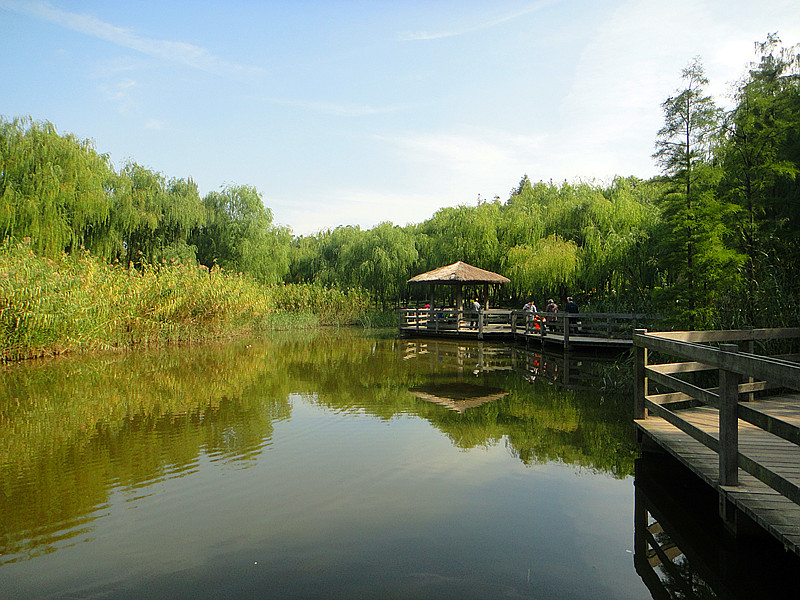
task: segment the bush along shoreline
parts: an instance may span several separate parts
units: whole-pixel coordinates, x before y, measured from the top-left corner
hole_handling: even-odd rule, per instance
[[[30,247],[30,242],[16,243],[7,240],[0,248],[0,361],[13,361],[77,351],[99,350],[210,339],[255,331],[372,323],[375,313],[369,294],[361,289],[338,290],[314,284],[262,285],[243,274],[171,261],[135,268],[117,263],[110,264],[86,252],[52,258],[37,256]]]

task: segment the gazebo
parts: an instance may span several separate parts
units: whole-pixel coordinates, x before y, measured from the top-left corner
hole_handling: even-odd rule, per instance
[[[493,272],[475,267],[459,260],[458,262],[418,275],[408,280],[408,284],[426,284],[430,286],[429,291],[430,305],[434,306],[434,290],[437,285],[451,286],[456,287],[456,310],[461,313],[463,306],[463,287],[470,285],[479,285],[483,287],[483,297],[486,304],[484,308],[488,308],[488,290],[490,284],[501,285],[511,282],[508,278]]]

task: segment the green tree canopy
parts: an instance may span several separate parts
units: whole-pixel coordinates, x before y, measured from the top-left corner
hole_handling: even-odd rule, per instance
[[[60,135],[50,122],[37,123],[28,118],[0,119],[0,228],[3,238],[10,237],[20,239],[30,236],[33,249],[38,253],[50,257],[84,247],[98,251],[105,256],[108,251],[110,200],[106,192],[114,177],[107,156],[97,153],[89,140],[81,140],[70,134]]]
[[[278,283],[288,273],[290,233],[288,228],[273,226],[271,211],[263,205],[261,196],[254,187],[245,185],[230,185],[217,192],[211,192],[202,200],[207,212],[206,224],[197,230],[191,239],[197,248],[197,256],[200,263],[210,267],[216,264],[225,269],[246,273],[262,283]]]

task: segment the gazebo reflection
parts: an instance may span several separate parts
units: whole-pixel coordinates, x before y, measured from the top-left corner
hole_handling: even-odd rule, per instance
[[[430,384],[414,387],[409,390],[414,396],[426,401],[438,404],[458,413],[462,413],[470,408],[474,408],[493,401],[498,400],[508,395],[508,392],[499,388],[474,384],[466,382],[451,382],[453,383]]]

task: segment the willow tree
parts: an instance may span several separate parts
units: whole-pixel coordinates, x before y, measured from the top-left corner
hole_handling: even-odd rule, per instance
[[[717,197],[716,188],[721,172],[712,161],[712,143],[719,130],[720,112],[705,91],[708,82],[701,62],[697,57],[681,72],[686,87],[662,103],[666,123],[658,133],[654,157],[660,165],[669,187],[661,201],[663,262],[669,272],[670,282],[667,298],[677,304],[677,315],[680,323],[691,328],[713,324],[716,303],[725,289],[730,289],[738,269],[738,255],[724,246],[726,207]]]
[[[500,207],[500,202],[487,202],[475,207],[467,206],[449,207],[441,209],[419,227],[419,232],[429,237],[431,244],[426,267],[430,269],[460,261],[466,262],[480,268],[496,271],[499,265],[499,252],[498,227]]]
[[[540,240],[533,246],[516,246],[510,249],[503,261],[503,273],[512,281],[513,289],[517,296],[522,297],[533,295],[537,302],[544,304],[545,296],[562,298],[568,294],[575,283],[579,261],[577,244],[552,235]]]
[[[123,258],[134,266],[174,259],[192,263],[195,259],[195,250],[187,241],[193,231],[204,223],[205,216],[196,185],[192,180],[168,179],[161,173],[153,171],[130,161],[121,171],[114,188],[112,218],[115,231],[120,235],[125,247]]]
[[[525,175],[500,211],[497,233],[501,255],[505,255],[507,250],[516,246],[530,245],[534,244],[545,235],[545,217],[548,201],[542,198],[548,191],[541,182],[533,185]]]
[[[10,120],[0,118],[0,236],[21,239],[29,236],[33,250],[41,255],[52,256],[84,247],[105,252],[109,235],[109,219],[110,203],[107,189],[114,175],[107,156],[97,153],[89,140],[81,140],[70,134],[61,135],[50,122],[35,122],[28,118],[17,118]]]
[[[216,264],[226,269],[245,273],[263,283],[277,283],[287,274],[289,266],[289,247],[291,236],[288,228],[272,225],[272,211],[264,206],[261,196],[255,187],[244,185],[230,185],[217,192],[211,192],[204,197],[203,203],[207,211],[206,223],[195,231],[190,241],[197,247],[198,262],[210,267]]]
[[[350,262],[341,260],[341,256],[348,256],[353,254],[353,248],[364,233],[359,226],[340,226],[333,229],[325,229],[316,236],[316,252],[318,256],[314,259],[306,258],[313,268],[309,274],[312,280],[321,284],[342,289],[358,285],[358,273],[351,268]]]
[[[384,222],[354,238],[354,243],[348,246],[340,257],[343,267],[354,275],[357,285],[370,291],[385,310],[390,301],[399,299],[406,289],[406,282],[411,276],[411,269],[418,259],[418,253],[412,236],[404,229],[389,222]]]

